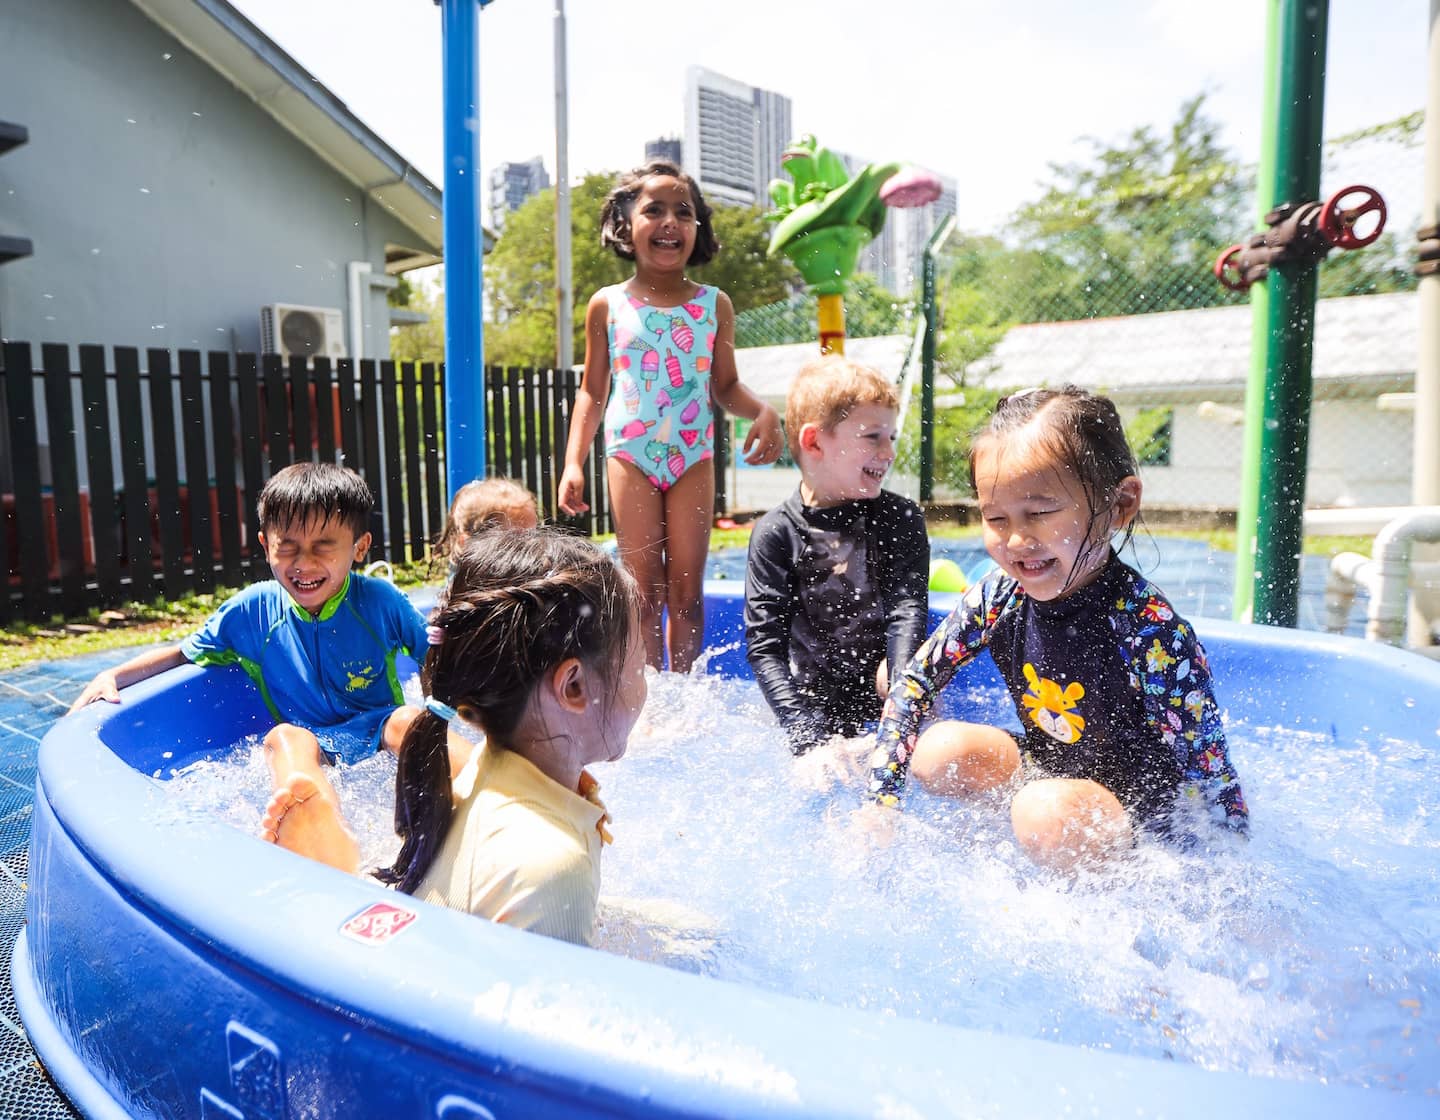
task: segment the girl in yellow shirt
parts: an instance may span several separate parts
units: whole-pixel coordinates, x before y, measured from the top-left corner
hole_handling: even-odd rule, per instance
[[[403,843],[393,866],[376,871],[377,878],[419,898],[573,942],[589,943],[593,930],[605,812],[586,764],[619,759],[646,698],[644,645],[638,628],[638,596],[633,577],[587,540],[547,530],[480,535],[458,555],[453,579],[431,621],[431,646],[420,673],[427,705],[408,730],[397,771],[396,829]],[[339,811],[311,802],[316,791],[306,775],[296,775],[277,789],[262,818],[261,835],[279,845],[353,872],[354,846]],[[473,764],[452,783],[449,741],[456,719],[479,727],[487,737]]]

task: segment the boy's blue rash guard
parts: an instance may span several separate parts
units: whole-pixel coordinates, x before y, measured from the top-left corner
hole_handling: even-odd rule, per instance
[[[308,727],[347,762],[354,762],[377,750],[384,720],[405,701],[395,659],[402,652],[419,661],[428,647],[424,618],[405,596],[387,581],[351,572],[344,587],[312,617],[274,580],[254,584],[225,602],[180,648],[185,657],[200,666],[239,664],[255,682],[274,720]]]
[[[871,795],[893,805],[903,785],[921,722],[955,672],[988,647],[1009,691],[1024,730],[1021,751],[1051,776],[1094,779],[1109,788],[1141,821],[1162,821],[1182,795],[1202,800],[1214,818],[1236,830],[1245,830],[1249,818],[1238,777],[1228,757],[1222,718],[1214,698],[1206,656],[1190,625],[1176,614],[1161,592],[1114,555],[1094,582],[1065,598],[1042,603],[1028,598],[1018,582],[997,569],[972,588],[924,644],[890,691],[872,759]]]

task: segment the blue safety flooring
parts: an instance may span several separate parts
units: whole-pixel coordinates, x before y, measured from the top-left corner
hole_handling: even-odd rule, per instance
[[[79,1116],[50,1081],[32,1049],[17,1012],[11,985],[10,966],[15,942],[24,924],[29,841],[38,745],[46,732],[65,712],[86,683],[101,669],[123,662],[137,651],[133,648],[27,666],[0,677],[0,1118],[7,1120],[46,1120]]]

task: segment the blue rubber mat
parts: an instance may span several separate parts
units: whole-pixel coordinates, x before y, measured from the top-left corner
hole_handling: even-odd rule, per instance
[[[16,940],[24,924],[31,814],[38,746],[45,733],[65,712],[86,683],[102,669],[129,659],[136,649],[123,649],[77,658],[32,664],[0,677],[0,1117],[30,1120],[79,1117],[50,1081],[33,1050],[15,1007],[9,965]]]

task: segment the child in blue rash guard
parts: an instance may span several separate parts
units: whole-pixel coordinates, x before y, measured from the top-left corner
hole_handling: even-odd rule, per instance
[[[428,646],[424,619],[410,601],[389,583],[350,571],[367,553],[371,539],[366,527],[374,504],[369,488],[359,474],[329,463],[299,463],[277,472],[263,488],[258,501],[259,539],[275,579],[254,584],[227,601],[182,645],[149,651],[95,677],[71,710],[97,699],[119,702],[121,688],[187,662],[203,665],[240,664],[255,683],[277,726],[265,738],[266,757],[276,782],[299,771],[310,775],[322,793],[335,800],[323,767],[335,761],[356,762],[383,746],[396,752],[417,709],[405,707],[396,662],[399,653],[422,661]],[[283,733],[292,723],[315,733],[309,737]]]
[[[1191,626],[1176,614],[1161,592],[1118,558],[1111,546],[1112,533],[1131,534],[1140,504],[1142,482],[1112,402],[1069,386],[1058,390],[1028,390],[1003,399],[970,450],[971,480],[979,502],[986,548],[998,568],[973,588],[923,645],[890,691],[871,761],[871,795],[883,805],[895,805],[908,770],[934,793],[971,796],[1026,777],[1010,808],[1017,841],[1036,862],[1060,869],[1090,863],[1131,845],[1134,826],[1166,832],[1175,828],[1177,803],[1194,802],[1218,824],[1243,833],[1249,824],[1245,801],[1229,755],[1204,653]],[[957,671],[987,647],[1010,691],[1024,731],[1020,736],[989,726],[944,720],[916,736],[937,695]]]

